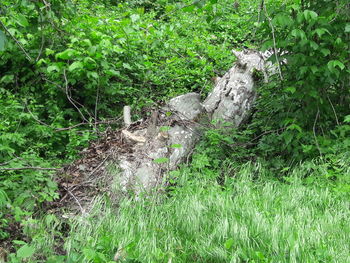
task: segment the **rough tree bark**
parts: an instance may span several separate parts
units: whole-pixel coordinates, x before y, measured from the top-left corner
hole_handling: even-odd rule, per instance
[[[199,93],[190,93],[171,99],[167,105],[152,114],[152,118],[148,121],[148,127],[132,131],[124,130],[123,135],[132,145],[132,151],[118,156],[116,162],[119,169],[115,177],[123,190],[132,189],[137,192],[146,189],[150,189],[162,182],[165,174],[170,170],[176,169],[192,152],[202,133],[200,126],[205,122],[215,119],[219,120],[219,125],[223,122],[228,122],[237,127],[245,120],[256,98],[253,75],[255,71],[262,71],[266,77],[267,68],[262,54],[257,51],[232,51],[238,60],[235,64],[218,82],[212,91],[202,104]]]

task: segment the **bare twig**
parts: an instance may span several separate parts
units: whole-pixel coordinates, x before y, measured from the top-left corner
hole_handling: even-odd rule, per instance
[[[322,159],[323,154],[322,156],[322,153],[317,139],[316,132],[316,127],[317,121],[319,117],[320,111],[319,113],[319,109],[318,108],[316,115],[313,126],[313,133],[316,145]]]
[[[340,13],[340,12],[344,6],[341,6],[338,1],[336,1],[336,5],[337,7],[335,11],[335,15],[334,18],[328,23],[333,23],[338,17]]]
[[[81,116],[84,121],[89,122],[80,110],[79,108],[74,102],[71,97],[69,90],[68,80],[66,75],[66,71],[64,68],[63,73],[63,74],[65,82],[66,90],[65,88],[66,92],[66,95],[71,104],[75,107]]]
[[[266,17],[268,20],[271,30],[273,41],[273,46],[274,44],[273,50],[274,48],[274,53],[277,63],[278,70],[279,74],[281,80],[283,80],[282,72],[281,69],[281,65],[278,56],[277,44],[276,43],[275,31],[274,27],[272,23],[272,19],[270,18],[268,13],[267,10],[266,5],[264,2],[263,5]]]
[[[95,117],[94,115],[94,126],[96,134],[98,132],[97,127],[98,110],[99,96],[99,94],[100,86],[98,85],[96,92],[95,106],[94,113]]]
[[[38,62],[42,54],[43,49],[45,42],[44,34],[43,31],[44,27],[43,24],[44,26],[43,21],[42,15],[40,12],[41,28],[41,46],[37,57],[35,61],[37,62],[37,60]]]
[[[32,118],[40,124],[45,126],[48,127],[52,128],[51,126],[40,120],[35,116],[29,108],[26,102],[27,101],[24,101],[25,107],[28,112],[32,117]]]
[[[277,132],[283,131],[287,129],[288,128],[285,127],[281,128],[273,130],[266,131],[259,135],[253,138],[250,142],[256,141],[258,139],[265,135]]]
[[[30,115],[32,116],[34,120],[38,122],[40,124],[53,129],[55,131],[65,131],[70,130],[77,127],[85,125],[95,125],[95,127],[98,125],[107,124],[111,124],[120,122],[121,118],[109,119],[108,120],[96,121],[94,123],[88,122],[84,122],[80,123],[67,127],[59,128],[55,128],[48,124],[44,122],[37,118],[29,108],[26,102],[23,103],[25,103],[25,107]]]
[[[33,59],[32,59],[24,48],[23,46],[16,38],[8,29],[2,21],[0,19],[0,24],[11,38],[13,39],[23,52],[28,60],[31,62],[33,62]]]
[[[258,15],[258,19],[257,23],[259,24],[261,21],[261,15],[263,8],[264,4],[264,0],[260,0],[262,1],[259,3]],[[257,27],[255,27],[253,34],[253,38],[255,37],[257,29]]]
[[[85,210],[81,205],[79,201],[73,193],[67,188],[64,189],[68,192],[68,194],[72,196],[75,201],[78,205],[82,214],[85,215]]]
[[[18,159],[22,159],[22,158],[17,156],[17,157],[14,158],[8,161],[1,163],[0,162],[0,166],[4,166]]]
[[[332,102],[329,97],[327,93],[327,98],[332,108],[333,112],[334,113],[337,125],[340,125],[337,115],[337,114],[334,107]]]
[[[69,127],[62,128],[58,128],[54,130],[57,131],[64,131],[68,130],[84,125],[92,125],[92,123],[91,122],[85,123],[87,122],[82,122],[84,123],[80,123]],[[114,120],[98,121],[94,123],[95,125],[110,124],[121,122],[120,121],[121,118],[119,118]]]
[[[112,152],[110,152],[100,164],[88,175],[88,179],[90,177],[103,165],[107,160],[114,152],[113,150]]]

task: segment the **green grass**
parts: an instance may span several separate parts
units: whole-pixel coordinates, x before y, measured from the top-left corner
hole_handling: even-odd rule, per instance
[[[74,219],[65,246],[69,256],[65,262],[110,262],[118,249],[124,250],[124,262],[295,262],[350,262],[350,217],[349,200],[325,187],[320,187],[316,184],[305,186],[297,171],[292,174],[288,183],[280,182],[269,178],[259,166],[246,165],[233,177],[229,178],[221,185],[196,173],[185,170],[179,174],[179,186],[167,195],[157,195],[146,196],[136,199],[124,199],[118,208],[113,207],[104,199],[98,199],[93,210],[88,217]],[[59,262],[57,258],[51,262]]]

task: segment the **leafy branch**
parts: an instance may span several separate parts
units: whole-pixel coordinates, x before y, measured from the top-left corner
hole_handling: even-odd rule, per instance
[[[30,57],[30,56],[23,46],[9,30],[4,23],[0,20],[0,24],[4,29],[7,34],[12,38],[23,52],[28,60],[30,61],[28,62],[33,62],[33,58]]]

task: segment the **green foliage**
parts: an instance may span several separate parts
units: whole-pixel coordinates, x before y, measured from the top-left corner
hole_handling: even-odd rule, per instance
[[[271,178],[271,172],[258,163],[252,165],[248,163],[234,170],[223,167],[219,169],[209,169],[213,175],[221,172],[225,174],[224,181],[218,183],[215,177],[203,176],[203,169],[193,167],[174,172],[169,176],[179,184],[165,195],[145,194],[135,199],[124,198],[115,208],[107,199],[98,199],[89,215],[82,218],[71,219],[71,230],[64,244],[67,254],[64,258],[64,262],[109,262],[117,254],[121,262],[179,262],[241,262],[245,261],[258,262],[307,262],[336,261],[347,262],[349,258],[348,238],[349,232],[349,212],[347,199],[319,181],[306,184],[303,177],[313,171],[315,176],[322,171],[316,163],[305,163],[286,173],[288,184]],[[44,244],[51,244],[53,237],[50,233],[41,232],[46,239],[34,239],[30,245],[39,250],[45,247],[45,255],[53,260],[63,256],[57,256]],[[195,157],[194,163],[201,163],[201,158]],[[348,169],[342,176],[349,177]],[[349,169],[349,163],[343,167]],[[38,262],[33,258],[31,262]]]
[[[349,112],[350,95],[349,76],[350,70],[349,49],[349,35],[347,28],[350,11],[348,1],[303,1],[303,5],[298,4],[294,1],[286,1],[278,6],[272,1],[266,3],[268,15],[261,9],[262,23],[258,25],[258,34],[265,39],[262,49],[275,49],[280,51],[277,57],[281,65],[283,80],[275,78],[270,80],[270,84],[264,85],[258,89],[259,96],[251,124],[245,127],[255,135],[248,140],[258,138],[254,152],[261,157],[271,159],[273,165],[279,163],[280,168],[305,159],[334,154],[349,150],[348,136],[349,138],[348,124],[342,121]],[[273,63],[277,63],[276,55],[272,55],[270,59]],[[272,38],[272,29],[274,33],[275,42]],[[277,158],[281,162],[275,162]]]
[[[145,106],[157,104],[170,97],[190,91],[198,91],[205,95],[212,86],[210,78],[224,73],[234,60],[229,50],[235,42],[242,34],[241,26],[245,25],[246,15],[238,16],[231,5],[227,7],[226,2],[206,1],[182,3],[163,0],[153,2],[147,1],[55,1],[3,0],[0,9],[0,148],[0,190],[6,193],[6,199],[1,197],[1,210],[20,221],[38,209],[43,203],[57,198],[56,185],[52,179],[54,171],[33,169],[29,167],[52,168],[74,159],[81,148],[87,145],[88,141],[95,138],[94,122],[118,117],[123,106],[129,103],[137,113]]]

